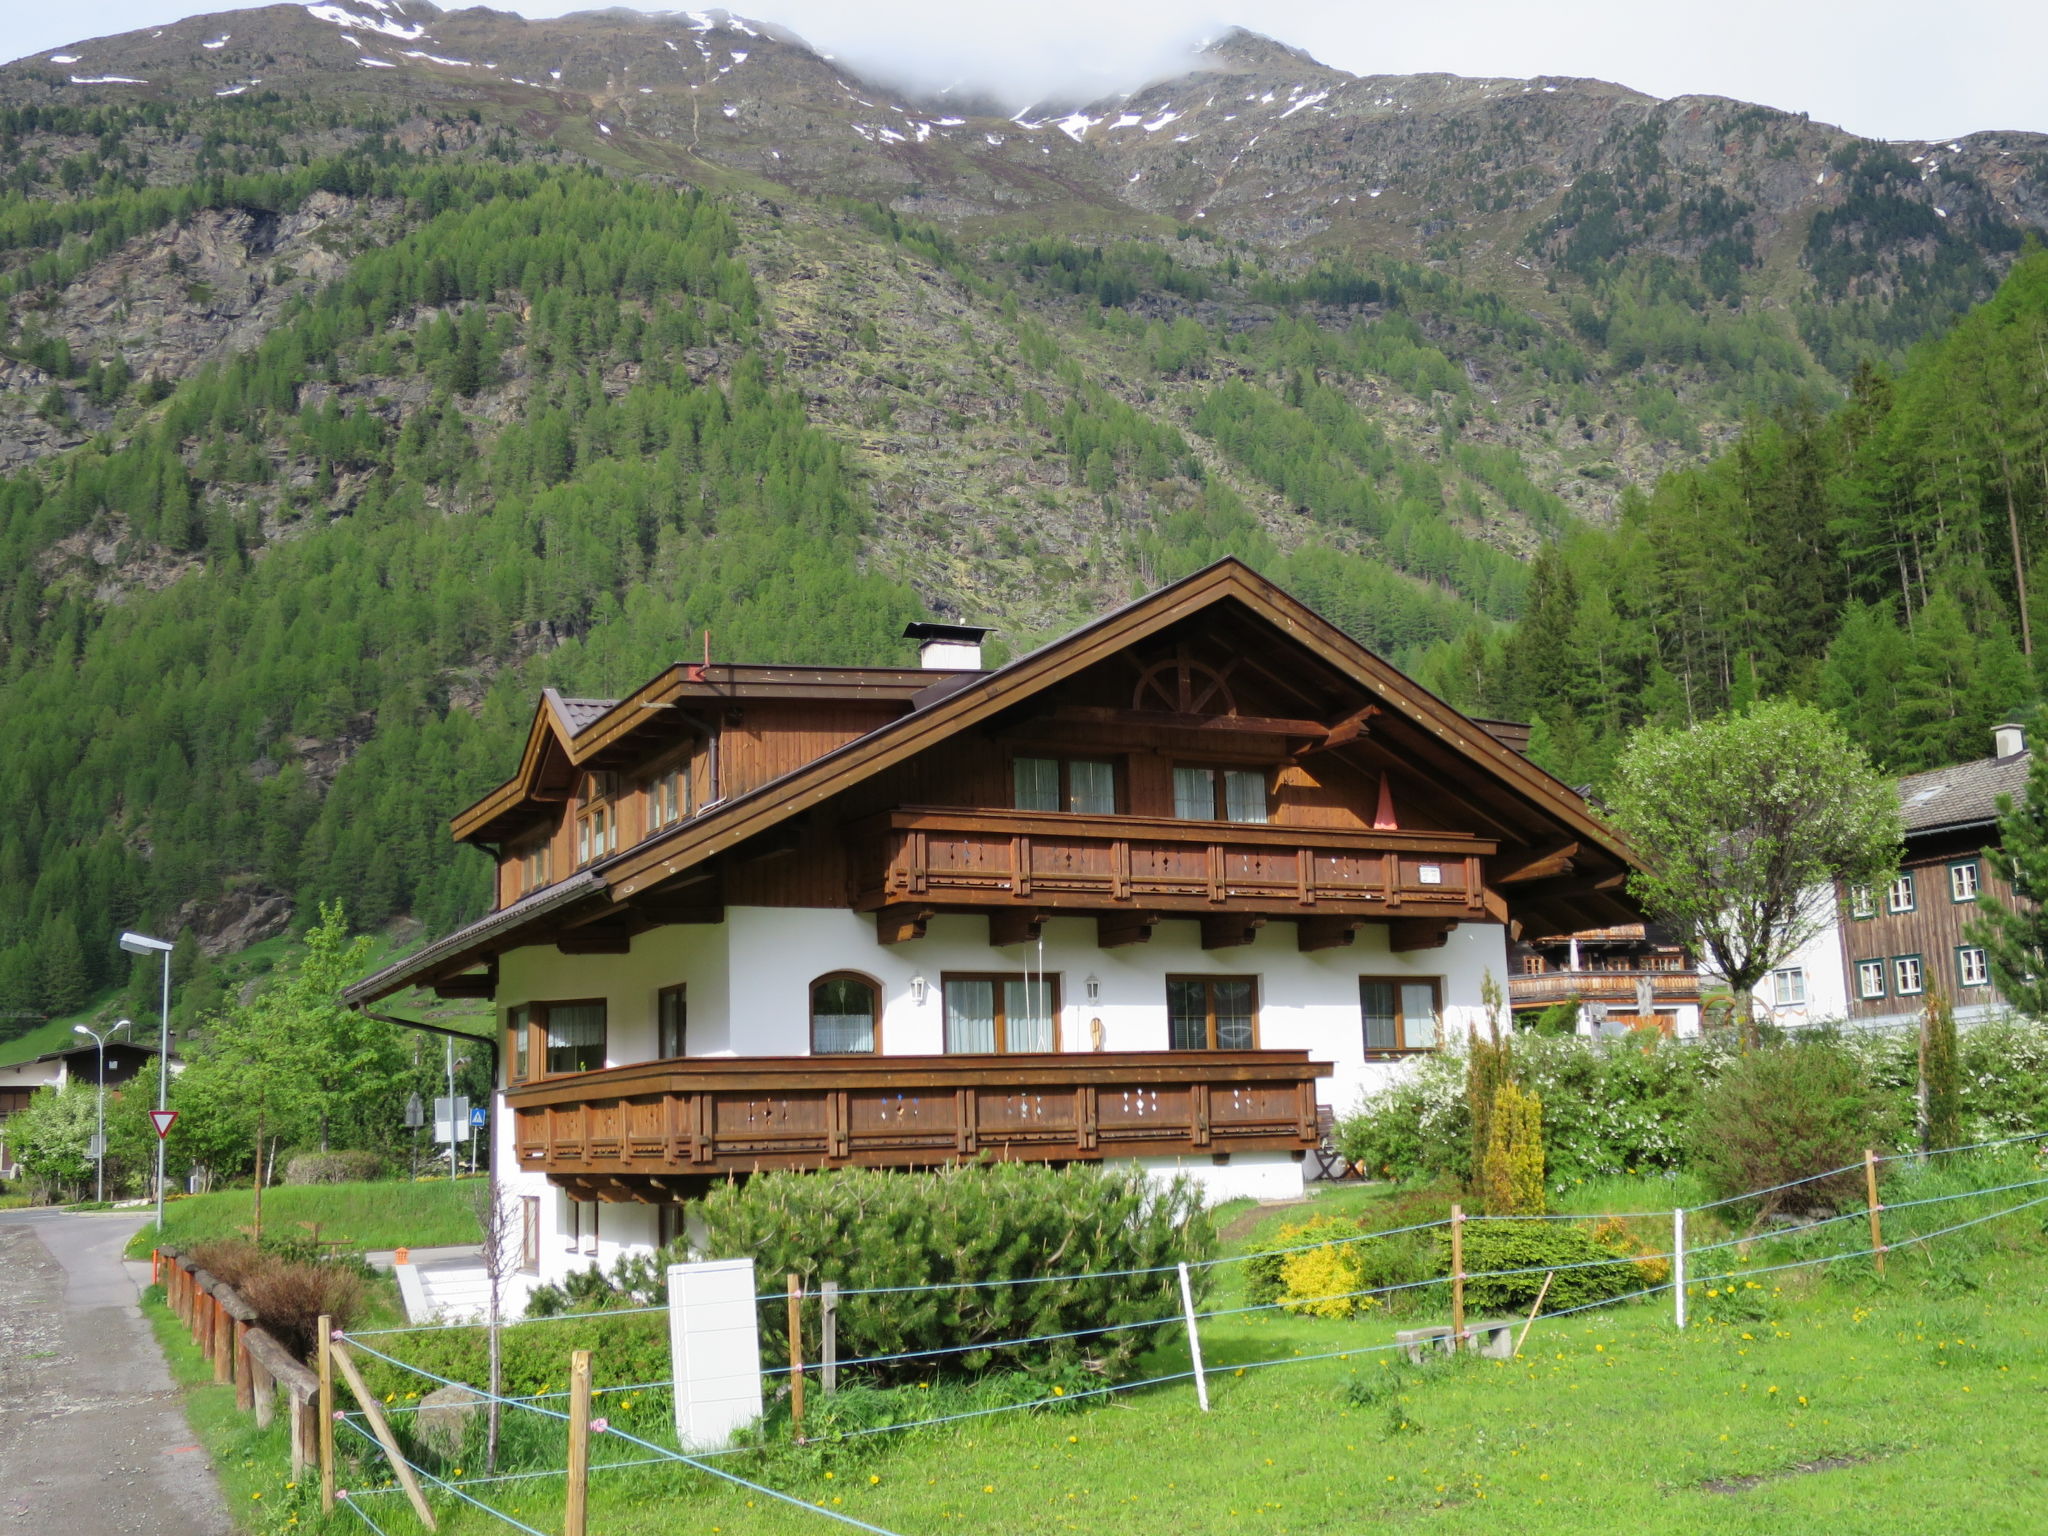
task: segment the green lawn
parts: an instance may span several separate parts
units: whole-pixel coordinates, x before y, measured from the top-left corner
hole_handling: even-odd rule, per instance
[[[1202,1414],[1185,1380],[1056,1410],[1006,1414],[840,1446],[720,1458],[729,1470],[892,1532],[1087,1533],[1354,1533],[1364,1528],[1546,1533],[1817,1533],[2038,1532],[2048,1460],[2034,1429],[2048,1396],[2048,1244],[2041,1207],[1892,1255],[1882,1280],[1866,1259],[1695,1290],[1693,1328],[1675,1330],[1670,1295],[1537,1324],[1520,1359],[1413,1368],[1387,1352],[1309,1359],[1385,1343],[1402,1319],[1315,1320],[1266,1311],[1203,1325],[1214,1411]],[[849,1528],[678,1465],[594,1475],[591,1528],[613,1536],[823,1532]],[[538,1530],[560,1529],[560,1479],[544,1478],[475,1489]],[[1972,1171],[1910,1177],[1888,1199],[2044,1175],[2023,1159]],[[1888,1217],[1894,1240],[2043,1193],[2036,1190]],[[610,1399],[598,1410],[656,1443],[670,1443],[662,1395]],[[512,1437],[521,1465],[563,1464],[557,1428],[529,1417]],[[442,1529],[462,1536],[510,1528],[441,1493]],[[416,1529],[398,1499],[372,1493],[368,1507],[391,1536]],[[1756,1243],[1743,1262],[1760,1267],[1797,1253],[1803,1240]],[[1144,1363],[1146,1375],[1185,1370],[1186,1346],[1174,1342]],[[1633,1209],[1657,1208],[1668,1186],[1635,1186]],[[1854,1221],[1829,1229],[1831,1247],[1861,1247]],[[598,1461],[645,1454],[600,1438]],[[1338,1204],[1368,1207],[1380,1193],[1343,1191]]]
[[[263,1214],[265,1234],[311,1236],[316,1225],[318,1238],[363,1250],[475,1243],[480,1238],[472,1200],[477,1181],[433,1181],[273,1187],[264,1192]],[[252,1219],[253,1191],[241,1189],[180,1198],[166,1205],[164,1241],[181,1244],[245,1235]],[[145,1258],[160,1239],[153,1225],[145,1226],[129,1244],[129,1257]]]

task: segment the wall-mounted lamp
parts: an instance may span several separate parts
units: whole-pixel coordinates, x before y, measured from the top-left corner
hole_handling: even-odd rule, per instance
[[[914,1005],[921,1006],[926,1002],[928,987],[926,979],[920,974],[912,978],[910,984],[911,999]]]
[[[1092,973],[1085,978],[1084,985],[1086,998],[1090,1003],[1098,1002],[1100,998],[1100,980]]]

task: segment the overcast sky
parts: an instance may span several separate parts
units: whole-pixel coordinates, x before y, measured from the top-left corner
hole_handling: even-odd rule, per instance
[[[1439,0],[1378,6],[1359,0],[1051,0],[775,0],[739,13],[781,23],[858,66],[893,59],[926,81],[977,83],[1027,98],[1066,86],[1134,85],[1172,59],[1172,48],[1233,22],[1248,25],[1356,74],[1446,71],[1469,75],[1573,75],[1606,78],[1660,96],[1711,93],[1764,103],[1879,138],[1942,138],[1990,128],[2048,130],[2048,4],[2041,0],[1983,0],[1931,5],[1900,0],[1717,0],[1713,5],[1655,0]],[[0,60],[56,49],[64,44],[236,6],[229,0],[90,0],[71,6],[0,0]],[[538,17],[594,8],[589,0],[492,0],[499,7]]]

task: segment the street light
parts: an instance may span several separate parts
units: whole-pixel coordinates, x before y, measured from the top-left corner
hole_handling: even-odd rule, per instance
[[[97,1086],[96,1187],[96,1203],[105,1203],[104,1176],[105,1144],[104,1138],[105,1066],[105,1041],[131,1023],[124,1017],[103,1034],[81,1024],[74,1025],[74,1032],[94,1038],[98,1052]]]
[[[120,935],[119,944],[123,950],[138,955],[159,954],[162,962],[161,1026],[158,1112],[167,1111],[168,1065],[168,1032],[171,943],[127,930]],[[156,1182],[156,1227],[160,1235],[163,1227],[165,1164],[165,1140],[158,1120]]]

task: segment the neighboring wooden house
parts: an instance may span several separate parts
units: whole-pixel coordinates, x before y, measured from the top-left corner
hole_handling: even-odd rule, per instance
[[[8,1119],[26,1108],[34,1092],[43,1087],[60,1088],[72,1080],[95,1083],[100,1068],[99,1047],[90,1043],[81,1043],[16,1063],[0,1065],[0,1177],[13,1177],[18,1172],[6,1147],[5,1125]],[[105,1049],[105,1082],[108,1089],[117,1089],[145,1071],[155,1074],[156,1048],[126,1040],[109,1042]],[[174,1057],[171,1064],[175,1072],[183,1067]]]
[[[1898,783],[1906,850],[1898,875],[1884,887],[1840,891],[1838,944],[1849,1020],[1857,1024],[1895,1024],[1917,1017],[1937,989],[1954,1004],[1958,1019],[1966,1021],[2004,1005],[1992,982],[1985,951],[1964,934],[1980,893],[2011,903],[2011,887],[1995,874],[1984,850],[1998,844],[1998,797],[2023,798],[2031,759],[2019,724],[1997,727],[1992,757],[1903,777]]]
[[[1700,1027],[1702,976],[1684,949],[1662,929],[1641,922],[1558,935],[1526,936],[1511,949],[1510,1002],[1519,1023],[1527,1025],[1543,1012],[1566,1001],[1579,1004],[1578,1030],[1591,1034],[1617,1033],[1634,1028],[1654,1027],[1666,1034],[1692,1034]]]
[[[496,1002],[505,1028],[494,1156],[520,1205],[527,1271],[550,1280],[672,1233],[680,1199],[763,1168],[925,1167],[963,1159],[1116,1160],[1197,1176],[1215,1196],[1297,1194],[1321,1116],[1480,1017],[1481,977],[1507,975],[1506,929],[1539,936],[1639,920],[1623,888],[1631,856],[1577,795],[1241,563],[1225,561],[991,672],[979,669],[978,630],[924,625],[926,670],[679,664],[618,702],[544,697],[515,776],[454,819],[454,835],[497,859],[499,910],[349,989],[346,1000],[367,1009],[409,986]]]

